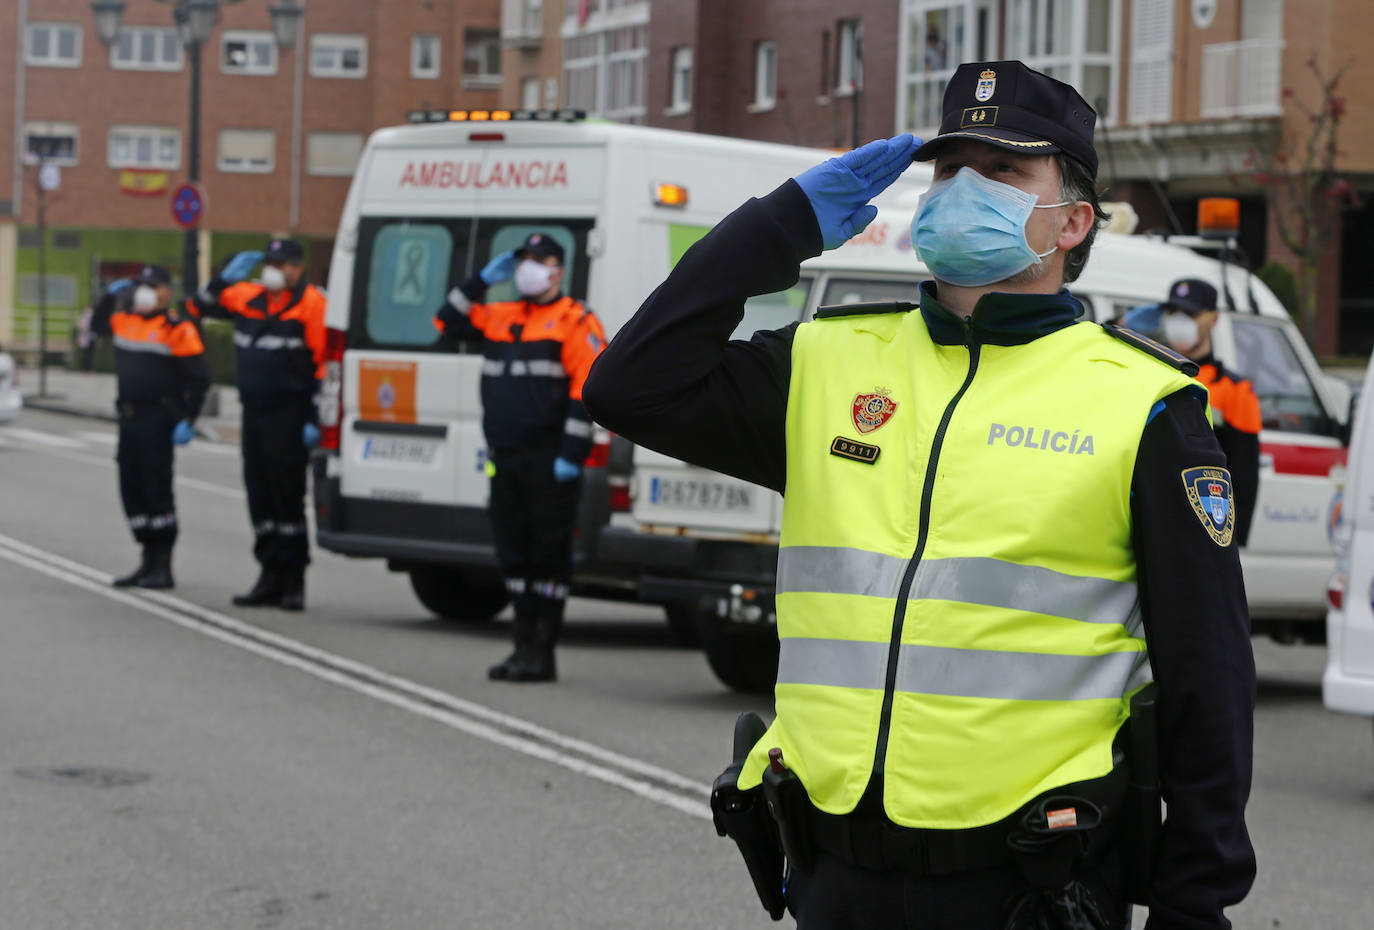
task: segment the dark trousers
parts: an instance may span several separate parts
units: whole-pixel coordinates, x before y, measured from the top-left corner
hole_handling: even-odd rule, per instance
[[[305,510],[309,452],[303,443],[303,429],[312,413],[310,399],[267,408],[243,408],[241,447],[249,513],[255,536],[254,555],[265,571],[283,573],[303,570],[309,562],[309,541]]]
[[[900,872],[869,871],[821,852],[811,873],[790,872],[786,892],[789,908],[797,919],[798,930],[1004,930],[1011,902],[1027,888],[1014,866],[943,876],[917,876]],[[1128,909],[1119,897],[1119,884],[1105,868],[1080,877],[1104,914],[1113,914],[1113,930],[1126,930]]]
[[[554,480],[553,467],[560,438],[556,436],[544,443],[520,449],[491,450],[495,473],[492,478],[489,511],[498,558],[512,594],[517,624],[546,620],[554,635],[562,617],[572,570],[572,550],[581,486],[581,479],[560,483]]]
[[[145,546],[172,545],[177,535],[173,482],[174,459],[172,436],[177,421],[171,412],[157,408],[137,409],[126,406],[120,409],[117,454],[121,500],[131,530],[136,541]]]

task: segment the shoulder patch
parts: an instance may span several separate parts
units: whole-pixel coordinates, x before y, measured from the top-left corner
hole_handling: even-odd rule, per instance
[[[1230,474],[1226,468],[1214,466],[1204,466],[1184,469],[1181,473],[1186,496],[1194,512],[1214,542],[1224,548],[1231,544],[1234,532],[1235,516],[1234,499]]]
[[[1107,334],[1169,365],[1190,377],[1196,377],[1199,370],[1198,364],[1170,348],[1132,330],[1109,323],[1101,325]]]
[[[905,313],[918,308],[918,304],[896,301],[885,301],[821,307],[815,313],[815,320],[830,319],[866,315],[870,315],[894,313]]]

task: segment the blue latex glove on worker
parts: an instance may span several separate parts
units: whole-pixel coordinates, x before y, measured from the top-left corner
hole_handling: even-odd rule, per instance
[[[910,134],[902,134],[891,139],[875,141],[815,166],[794,179],[807,197],[816,216],[826,251],[835,248],[862,232],[877,215],[877,209],[868,202],[891,185],[911,164],[912,156],[921,143]]]
[[[562,457],[559,457],[554,460],[553,469],[555,480],[560,483],[565,483],[577,479],[580,475],[582,470],[581,466]]]
[[[487,285],[494,285],[508,280],[513,277],[514,272],[517,262],[514,251],[507,251],[498,255],[489,261],[478,274]]]
[[[1122,321],[1122,325],[1139,333],[1156,339],[1162,331],[1164,309],[1159,304],[1150,304],[1133,308],[1126,313]]]
[[[133,280],[129,278],[121,278],[111,283],[107,289],[107,293],[115,294],[119,294],[127,290],[133,286]]]
[[[188,444],[195,437],[195,430],[191,423],[187,420],[181,420],[175,425],[172,435],[172,440],[174,444],[180,446]]]
[[[308,422],[303,425],[302,438],[304,446],[309,449],[315,448],[319,443],[321,436],[319,428],[313,423]]]
[[[242,251],[231,257],[220,272],[219,277],[226,282],[234,283],[244,280],[249,274],[263,259],[264,253],[260,251]]]

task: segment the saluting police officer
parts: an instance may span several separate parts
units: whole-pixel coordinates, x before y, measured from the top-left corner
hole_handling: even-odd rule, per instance
[[[572,550],[581,486],[582,464],[592,448],[592,422],[582,401],[583,385],[592,362],[604,347],[604,334],[598,319],[579,301],[563,293],[565,251],[551,235],[534,233],[516,250],[497,255],[481,271],[453,289],[435,317],[435,325],[453,340],[482,342],[484,359],[480,388],[491,485],[489,511],[497,552],[514,607],[514,652],[487,672],[492,680],[540,682],[556,680],[555,647],[561,629],[572,571]],[[513,277],[520,300],[484,303],[489,287]]]
[[[117,282],[98,303],[91,324],[95,332],[112,337],[116,352],[119,484],[123,507],[134,538],[142,547],[142,558],[136,571],[114,580],[114,587],[173,588],[172,553],[178,530],[173,488],[174,445],[184,445],[194,437],[194,425],[210,382],[199,331],[191,319],[172,308],[171,276],[165,268],[148,264],[134,282]]]
[[[250,518],[255,536],[254,555],[260,565],[260,575],[250,591],[233,597],[233,603],[240,606],[274,605],[292,611],[304,610],[304,574],[310,560],[305,505],[309,451],[319,441],[315,400],[324,365],[326,300],[322,291],[306,281],[303,245],[292,239],[270,239],[264,252],[246,251],[233,256],[197,297],[196,306],[203,315],[233,318],[237,350],[237,383],[243,412],[241,447]],[[264,263],[259,282],[243,281],[260,260]]]
[[[775,604],[780,647],[775,721],[747,755],[733,790],[762,786],[792,862],[785,897],[801,928],[1122,928],[1128,911],[1118,860],[1132,859],[1148,886],[1130,894],[1151,907],[1151,927],[1227,928],[1223,908],[1244,898],[1256,867],[1243,816],[1250,783],[1255,678],[1226,463],[1208,423],[1193,364],[1166,349],[1088,321],[1064,286],[1083,270],[1099,220],[1093,111],[1074,89],[1013,60],[960,65],[946,90],[939,136],[923,145],[909,135],[873,143],[821,164],[735,211],[695,245],[609,346],[586,383],[586,404],[599,423],[649,448],[785,492]],[[801,262],[860,233],[877,213],[869,203],[914,160],[934,160],[934,184],[921,197],[911,227],[914,250],[935,279],[919,286],[918,302],[828,309],[809,322],[729,342],[748,298],[794,286]],[[1136,781],[1150,781],[1150,747],[1155,747],[1167,818],[1150,851],[1121,836],[1160,814],[1157,796],[1129,807],[1123,754],[1131,747]],[[1154,679],[1158,741],[1146,720],[1144,695]],[[776,874],[760,893],[781,897]]]

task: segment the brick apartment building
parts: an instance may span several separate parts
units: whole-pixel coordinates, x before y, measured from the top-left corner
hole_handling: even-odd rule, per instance
[[[406,111],[420,107],[494,107],[500,87],[500,0],[316,0],[306,3],[295,48],[276,48],[266,0],[222,4],[218,25],[202,50],[201,181],[210,202],[201,235],[202,279],[210,264],[243,247],[256,246],[269,234],[293,234],[309,242],[312,278],[324,280],[336,225],[363,141],[376,128],[405,122]],[[0,48],[12,50],[15,63],[0,70],[0,345],[36,344],[37,242],[37,157],[42,154],[61,168],[61,187],[47,196],[49,337],[52,344],[65,345],[72,315],[89,300],[91,288],[149,260],[180,268],[183,238],[171,220],[169,192],[187,177],[190,76],[186,52],[177,38],[169,5],[151,0],[127,0],[120,38],[107,49],[98,38],[89,0],[13,0],[0,6]]]

